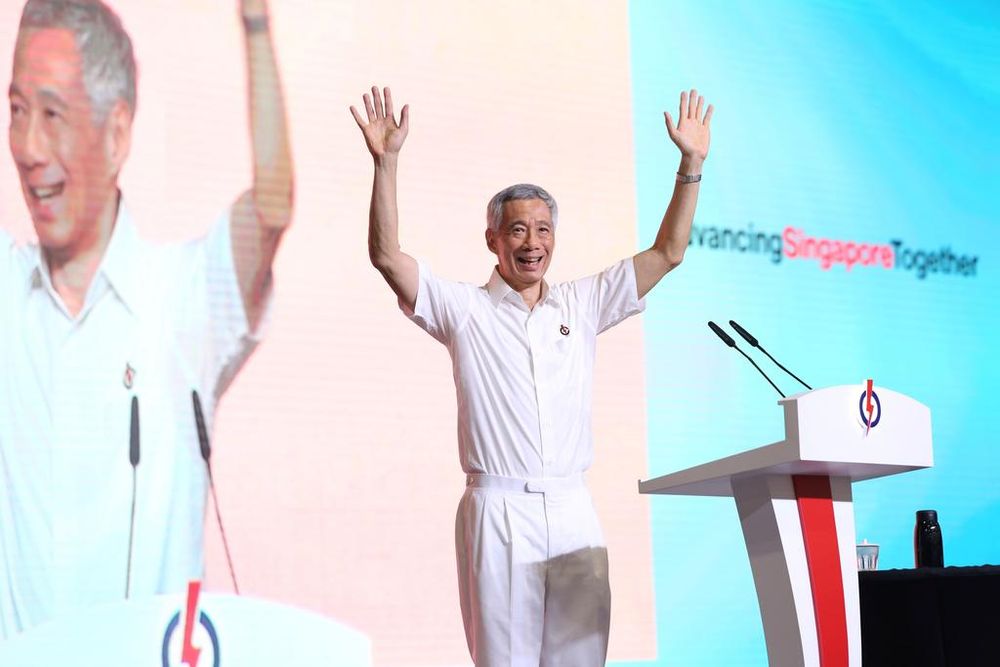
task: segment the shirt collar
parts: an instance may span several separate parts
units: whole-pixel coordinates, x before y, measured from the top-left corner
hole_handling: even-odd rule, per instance
[[[130,311],[135,303],[135,291],[137,287],[135,276],[136,265],[136,252],[139,241],[137,233],[123,200],[119,199],[118,210],[112,234],[97,272],[92,280],[91,287],[96,283],[99,277],[103,277]],[[40,245],[36,243],[31,246],[28,256],[29,269],[28,276],[28,289],[44,287],[53,292],[50,274]]]
[[[129,310],[133,310],[136,303],[136,293],[138,282],[136,273],[139,268],[138,250],[140,244],[138,235],[124,202],[120,200],[114,229],[99,270],[105,277],[112,288]]]
[[[516,297],[516,302],[524,306],[524,302],[520,295],[502,278],[496,265],[486,286],[487,291],[494,306],[499,306],[500,303],[512,295]],[[542,296],[538,303],[543,304],[549,303],[559,306],[559,300],[557,294],[550,289],[546,281],[542,280]]]

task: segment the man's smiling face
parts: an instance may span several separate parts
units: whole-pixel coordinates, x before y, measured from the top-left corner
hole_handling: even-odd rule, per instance
[[[540,199],[523,199],[504,202],[501,224],[497,230],[487,230],[486,235],[488,248],[497,255],[500,274],[511,287],[520,292],[541,283],[550,262],[555,243],[554,227],[549,207]]]
[[[109,159],[108,123],[95,118],[93,106],[84,83],[82,58],[73,33],[64,29],[28,29],[20,34],[14,56],[13,74],[9,92],[10,110],[9,144],[20,178],[23,194],[41,244],[45,249],[72,252],[74,247],[86,245],[96,230],[95,221],[116,191],[116,170]]]

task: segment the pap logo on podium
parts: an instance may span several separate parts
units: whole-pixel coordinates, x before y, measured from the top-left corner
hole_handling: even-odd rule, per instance
[[[858,407],[861,425],[865,427],[865,435],[867,436],[869,432],[879,424],[882,414],[881,404],[878,396],[873,387],[873,379],[868,379],[859,399]]]
[[[188,587],[187,602],[183,622],[183,632],[176,632],[181,626],[181,611],[176,612],[165,630],[162,647],[162,667],[219,667],[220,661],[218,638],[211,620],[206,613],[198,610],[198,599],[200,591],[200,581],[190,581]]]

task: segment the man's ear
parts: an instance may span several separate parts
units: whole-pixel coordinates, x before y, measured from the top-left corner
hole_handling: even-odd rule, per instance
[[[105,125],[105,148],[109,165],[114,174],[119,174],[129,154],[131,144],[132,114],[124,100],[117,100],[109,113]]]
[[[495,239],[495,233],[493,229],[487,228],[485,234],[486,244],[489,250],[495,254],[497,254]]]

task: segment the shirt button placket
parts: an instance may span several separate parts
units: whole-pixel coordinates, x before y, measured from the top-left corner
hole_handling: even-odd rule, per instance
[[[550,402],[548,398],[548,383],[544,373],[547,351],[544,344],[544,332],[538,330],[542,325],[542,319],[537,314],[528,320],[529,342],[532,360],[532,370],[535,389],[535,394],[541,449],[540,454],[542,461],[543,477],[551,476],[551,467],[553,463],[553,449],[551,439],[552,430],[551,426],[552,416],[548,406]]]
[[[71,324],[63,330],[49,371],[50,411],[51,419],[50,442],[51,454],[50,464],[52,489],[51,508],[51,554],[53,602],[57,607],[62,601],[62,594],[66,591],[63,582],[64,562],[67,557],[67,517],[60,509],[73,505],[63,494],[71,486],[66,482],[69,472],[66,458],[69,453],[69,434],[72,424],[71,407],[74,400],[73,389],[75,369],[73,365],[74,344],[73,331],[75,326]]]
[[[539,347],[536,343],[536,336],[534,323],[537,318],[533,317],[534,310],[528,316],[525,322],[525,330],[531,364],[531,370],[535,396],[536,415],[538,426],[539,455],[542,463],[542,477],[548,476],[545,464],[546,454],[546,444],[545,431],[542,425],[543,421],[541,393],[541,387],[539,381]]]

